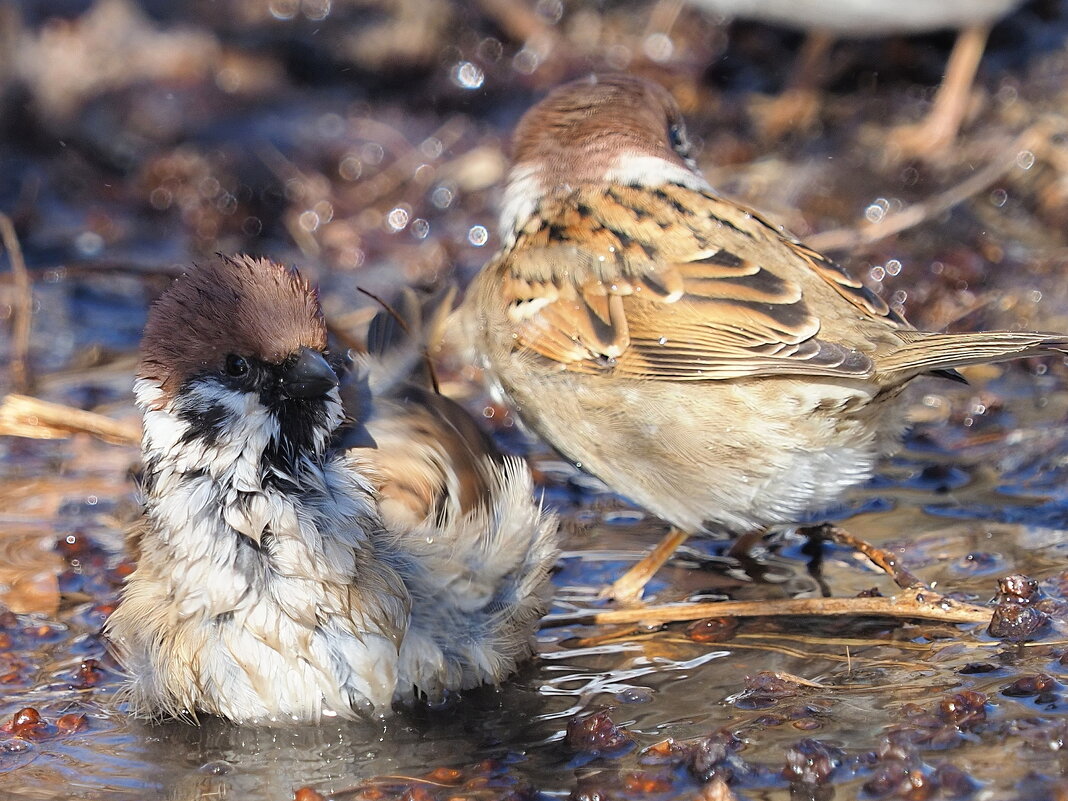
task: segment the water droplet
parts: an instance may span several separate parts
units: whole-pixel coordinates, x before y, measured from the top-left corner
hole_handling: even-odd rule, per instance
[[[173,198],[172,194],[168,189],[161,187],[154,188],[149,197],[149,202],[152,207],[157,210],[165,210],[171,206]]]
[[[540,63],[540,56],[532,49],[525,47],[513,57],[513,69],[519,73],[527,75],[531,74],[536,70]]]
[[[453,67],[451,76],[454,83],[461,88],[468,90],[474,90],[482,87],[485,77],[483,71],[476,65],[468,61],[461,61]]]
[[[454,195],[453,190],[444,185],[439,185],[431,192],[431,201],[434,206],[439,209],[445,209],[449,207],[453,201]]]
[[[487,37],[480,42],[478,48],[478,56],[483,62],[494,63],[500,60],[503,53],[503,46],[499,39],[491,37]]]
[[[432,160],[440,158],[443,152],[443,143],[436,137],[429,137],[420,144],[420,150],[425,157]]]
[[[321,200],[313,206],[313,209],[320,219],[320,224],[324,224],[328,223],[333,219],[334,211],[332,204],[329,201]]]
[[[402,230],[407,226],[409,219],[409,212],[405,209],[401,207],[396,207],[387,214],[387,223],[390,229],[395,232]]]
[[[884,218],[889,207],[889,202],[884,198],[878,198],[866,208],[864,213],[867,220],[871,223],[875,224],[881,222]]]
[[[564,8],[562,0],[538,0],[534,10],[543,20],[552,25],[556,24],[562,19]]]
[[[300,7],[300,0],[271,0],[269,7],[269,11],[274,18],[280,20],[290,20],[295,17]]]
[[[372,165],[376,165],[380,164],[384,157],[385,153],[384,149],[379,143],[371,142],[364,145],[361,151],[362,160],[366,163]]]
[[[202,773],[216,776],[229,774],[233,769],[231,764],[224,760],[215,760],[203,764],[199,770]]]
[[[673,42],[669,36],[661,32],[651,34],[645,38],[642,44],[642,48],[646,56],[653,61],[661,63],[670,59],[673,54],[674,48]]]
[[[331,14],[332,4],[331,0],[302,0],[302,8],[304,16],[311,21],[321,21]]]
[[[350,181],[355,181],[359,179],[362,173],[362,162],[355,154],[349,154],[342,158],[338,168],[339,175],[345,180]]]
[[[98,255],[104,248],[104,240],[102,236],[92,231],[83,231],[76,236],[74,243],[76,249],[80,255],[88,257]]]
[[[482,247],[488,242],[488,231],[485,226],[479,225],[474,225],[469,229],[468,236],[468,242],[476,247]]]
[[[315,122],[315,126],[319,135],[325,138],[337,138],[343,135],[345,131],[345,122],[339,114],[332,112],[321,115]]]

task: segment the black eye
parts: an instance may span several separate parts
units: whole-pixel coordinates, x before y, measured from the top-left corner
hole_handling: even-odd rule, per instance
[[[226,357],[225,369],[228,375],[235,377],[241,377],[247,374],[249,370],[249,365],[246,359],[235,354],[231,354]]]
[[[682,123],[677,122],[670,125],[669,130],[669,137],[671,148],[686,158],[689,154],[689,143],[686,136],[686,132]]]

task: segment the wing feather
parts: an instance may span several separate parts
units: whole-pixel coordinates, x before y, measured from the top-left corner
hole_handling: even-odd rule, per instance
[[[784,235],[754,214],[723,203],[718,198],[677,186],[650,191],[633,186],[582,190],[547,207],[498,261],[516,347],[531,351],[571,371],[670,380],[723,380],[745,376],[816,375],[859,378],[873,375],[871,358],[846,344],[820,339],[821,322],[806,301],[802,270],[816,276],[862,314],[884,320],[888,329],[906,325],[884,302],[831,261]],[[760,237],[779,243],[768,251],[782,263],[760,263],[743,255]],[[735,216],[716,216],[717,203]]]

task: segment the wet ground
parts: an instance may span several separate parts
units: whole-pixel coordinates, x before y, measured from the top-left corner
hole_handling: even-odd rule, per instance
[[[761,109],[787,78],[797,35],[746,23],[728,27],[680,3],[445,2],[441,0],[292,0],[130,4],[70,2],[0,2],[0,210],[12,219],[33,282],[28,384],[20,379],[17,322],[26,305],[5,251],[0,271],[0,387],[137,422],[128,391],[145,306],[185,264],[214,252],[249,251],[298,265],[319,280],[334,327],[357,334],[370,306],[355,286],[386,294],[399,285],[465,281],[495,248],[494,212],[508,132],[522,110],[550,85],[599,67],[627,68],[660,79],[680,97],[711,182],[822,244],[921,327],[1013,327],[1068,331],[1068,6],[1033,2],[994,29],[967,128],[954,150],[934,161],[905,160],[886,145],[892,127],[921,117],[953,40],[948,34],[838,45],[818,124],[775,141],[761,137]],[[919,382],[908,399],[916,425],[903,450],[837,513],[853,533],[898,553],[909,568],[942,591],[985,605],[1012,573],[1036,579],[1049,621],[1033,641],[1007,644],[975,626],[850,618],[717,621],[633,632],[550,624],[541,634],[541,658],[507,686],[400,715],[383,728],[360,723],[270,730],[132,722],[111,700],[120,680],[97,634],[131,565],[122,531],[136,514],[137,449],[81,436],[53,441],[0,437],[0,798],[336,799],[660,798],[1068,798],[1068,676],[1068,564],[1068,368],[1058,359],[968,370],[971,385]],[[506,411],[486,404],[470,371],[443,355],[446,388],[484,418],[508,448],[530,453],[550,505],[560,509],[568,535],[554,613],[595,606],[599,590],[665,529],[522,435]],[[691,542],[650,587],[658,599],[777,599],[820,595],[803,538],[783,531],[766,542],[759,571],[742,572],[717,543]],[[894,587],[850,551],[827,547],[819,577],[837,597]]]

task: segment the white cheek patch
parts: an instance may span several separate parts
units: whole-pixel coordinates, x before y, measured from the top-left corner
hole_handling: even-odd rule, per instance
[[[545,190],[542,180],[538,174],[539,170],[532,165],[521,164],[513,167],[509,174],[508,181],[501,203],[499,234],[505,247],[514,243],[517,233],[530,217],[541,200]]]
[[[655,156],[645,155],[622,154],[618,157],[616,165],[607,172],[605,177],[607,181],[627,185],[653,188],[669,184],[675,184],[699,191],[712,191],[710,186],[703,176],[686,167]]]
[[[172,401],[162,411],[151,406],[163,394],[158,386],[142,378],[134,385],[138,403],[145,409],[143,429],[143,447],[147,456],[166,459],[168,470],[178,473],[188,473],[203,470],[215,478],[227,477],[236,490],[253,491],[259,487],[259,466],[261,457],[269,442],[278,437],[278,421],[262,404],[257,393],[236,392],[211,381],[194,382],[184,389],[180,400]],[[210,412],[215,416],[221,408],[223,417],[212,423],[218,435],[211,439],[207,430],[199,436],[191,433],[191,425],[180,412],[188,410]]]

